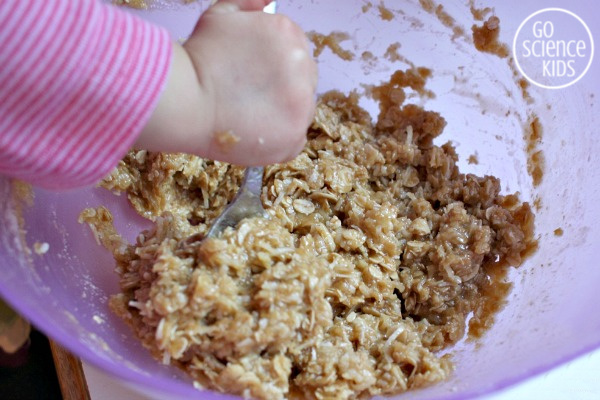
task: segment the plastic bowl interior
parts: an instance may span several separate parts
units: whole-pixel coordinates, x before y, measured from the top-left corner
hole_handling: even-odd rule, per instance
[[[600,275],[597,260],[600,225],[598,199],[600,195],[600,141],[597,136],[600,83],[598,60],[579,83],[559,91],[529,87],[534,104],[526,105],[505,60],[476,50],[466,38],[451,38],[453,32],[419,6],[417,1],[385,1],[386,7],[395,13],[392,22],[380,18],[377,1],[365,13],[363,1],[295,1],[280,2],[278,12],[291,16],[306,29],[326,33],[337,30],[348,32],[352,38],[341,45],[357,54],[353,62],[344,61],[325,50],[320,57],[320,91],[335,89],[346,91],[386,79],[396,69],[408,67],[402,62],[389,62],[382,56],[390,43],[401,42],[399,53],[417,65],[431,68],[434,73],[428,85],[438,96],[424,103],[426,108],[440,112],[449,123],[438,143],[452,139],[461,157],[460,167],[463,171],[500,176],[504,193],[518,191],[525,200],[541,199],[541,208],[537,211],[536,226],[540,250],[510,276],[514,284],[508,304],[498,315],[496,324],[479,342],[462,342],[452,349],[457,370],[449,380],[429,388],[395,397],[405,399],[464,398],[494,391],[548,369],[600,345],[600,315],[596,308]],[[158,398],[224,398],[228,396],[197,391],[180,371],[155,361],[124,324],[108,310],[107,298],[119,290],[111,256],[96,244],[87,227],[77,223],[77,216],[84,207],[107,205],[115,216],[118,229],[130,239],[150,224],[133,213],[125,199],[95,188],[59,194],[36,189],[34,205],[23,210],[27,243],[46,242],[51,246],[46,254],[25,256],[19,239],[10,182],[0,178],[0,294],[42,330],[89,363]],[[544,128],[540,147],[546,159],[543,183],[534,188],[528,173],[522,127],[529,109],[537,114]],[[186,37],[207,1],[195,5],[137,12],[142,16],[170,28],[175,39]],[[546,4],[542,1],[500,2],[482,2],[493,7],[501,20],[501,39],[510,44],[519,23]],[[600,18],[593,0],[565,2],[564,6],[584,18],[597,39]],[[473,20],[467,2],[447,2],[445,9],[469,33]],[[368,49],[379,61],[371,65],[359,56]],[[479,163],[471,166],[465,159],[477,151]],[[559,227],[565,232],[560,238],[553,233]]]

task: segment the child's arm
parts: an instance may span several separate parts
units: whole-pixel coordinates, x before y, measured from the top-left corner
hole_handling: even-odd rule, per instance
[[[151,150],[183,151],[243,164],[261,164],[286,160],[299,151],[312,109],[316,73],[313,61],[298,49],[306,46],[304,35],[284,17],[235,11],[239,9],[259,9],[265,2],[261,0],[240,0],[219,4],[202,18],[192,38],[184,47],[172,43],[167,32],[115,8],[90,0],[59,0],[48,2],[22,0],[17,2],[0,2],[0,154],[0,173],[52,188],[70,188],[94,183],[112,169],[134,142]],[[219,143],[217,132],[230,131],[229,141]]]

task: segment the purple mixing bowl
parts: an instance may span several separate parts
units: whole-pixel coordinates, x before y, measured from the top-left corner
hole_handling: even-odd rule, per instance
[[[352,37],[341,45],[358,55],[353,62],[343,61],[326,50],[320,57],[320,91],[336,88],[344,91],[386,79],[394,69],[407,67],[402,61],[388,61],[382,56],[390,43],[401,42],[399,52],[417,65],[433,69],[430,87],[438,96],[425,102],[425,107],[440,112],[449,122],[441,141],[452,139],[460,155],[462,170],[479,174],[493,173],[502,179],[504,192],[519,191],[523,199],[542,199],[535,221],[540,250],[509,275],[515,285],[493,328],[478,342],[463,341],[451,349],[457,370],[447,382],[393,398],[447,399],[467,398],[495,391],[535,375],[600,346],[600,314],[595,308],[598,299],[600,216],[597,203],[600,196],[600,146],[595,127],[600,126],[596,102],[600,95],[600,73],[596,60],[584,78],[570,87],[553,91],[532,86],[528,89],[535,102],[526,104],[505,59],[479,52],[464,38],[451,39],[452,32],[435,17],[423,11],[416,1],[386,1],[384,5],[396,15],[392,22],[380,18],[377,2],[365,13],[363,1],[289,1],[280,3],[278,12],[291,16],[306,29],[326,33],[336,30],[348,32]],[[132,212],[124,196],[118,197],[99,189],[83,189],[62,194],[35,189],[35,204],[23,211],[27,245],[46,241],[50,246],[47,254],[26,256],[18,233],[10,182],[0,177],[0,294],[39,328],[81,358],[155,398],[196,398],[213,399],[234,397],[194,390],[190,380],[175,368],[161,365],[139,344],[125,324],[108,310],[107,298],[119,290],[111,256],[95,242],[87,227],[76,223],[79,212],[86,207],[106,204],[116,217],[118,229],[129,239],[149,224]],[[544,128],[541,146],[547,163],[541,185],[534,187],[529,176],[521,126],[528,110],[537,114]],[[137,12],[143,17],[168,27],[176,39],[186,37],[207,1],[190,6]],[[521,21],[538,9],[548,7],[547,1],[509,2],[494,1],[481,4],[494,6],[502,26],[501,39],[510,44]],[[600,16],[593,1],[563,1],[552,2],[584,17],[595,38],[599,38]],[[467,4],[448,1],[445,8],[469,33],[473,20]],[[367,50],[379,59],[377,63],[370,63],[359,55]],[[479,161],[475,166],[463,161],[477,150]],[[558,227],[565,232],[561,237],[553,233]],[[373,111],[373,105],[366,100],[364,105]]]

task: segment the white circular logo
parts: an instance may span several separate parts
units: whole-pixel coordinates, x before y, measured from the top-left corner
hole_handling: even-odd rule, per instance
[[[533,84],[546,89],[559,89],[572,85],[581,79],[591,66],[594,53],[593,37],[588,27],[582,19],[571,11],[559,8],[546,8],[533,13],[522,22],[516,32],[513,42],[513,54],[516,65],[523,76]]]

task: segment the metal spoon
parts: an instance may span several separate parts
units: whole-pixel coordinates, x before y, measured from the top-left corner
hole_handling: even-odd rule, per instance
[[[248,167],[245,172],[243,181],[235,197],[226,207],[209,229],[205,238],[217,237],[228,227],[235,227],[243,218],[258,217],[268,218],[268,214],[263,207],[261,200],[262,184],[264,169],[263,167]]]

